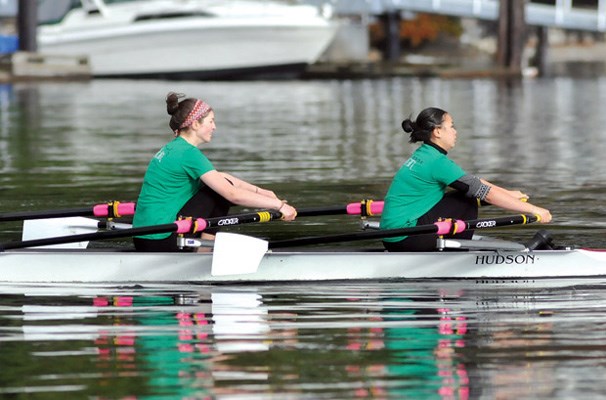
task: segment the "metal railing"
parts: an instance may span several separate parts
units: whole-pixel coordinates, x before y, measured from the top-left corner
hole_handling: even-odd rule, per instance
[[[333,6],[335,14],[348,15],[346,14],[374,15],[392,11],[405,11],[434,13],[462,17],[468,17],[489,20],[494,20],[498,19],[499,0],[303,0],[303,2],[318,5],[328,3]],[[553,5],[537,3],[530,1],[526,4],[526,21],[528,25],[551,27],[567,29],[602,32],[606,31],[606,0],[596,0],[596,7],[580,7],[575,5],[573,0],[555,0]]]

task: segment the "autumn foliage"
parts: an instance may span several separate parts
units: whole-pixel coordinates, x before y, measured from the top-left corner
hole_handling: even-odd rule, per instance
[[[430,14],[419,13],[412,19],[399,21],[399,36],[403,45],[407,45],[413,48],[418,47],[426,43],[430,43],[435,41],[442,35],[446,35],[458,37],[462,34],[462,28],[458,19],[446,16]],[[372,44],[380,46],[386,39],[386,33],[383,24],[377,22],[369,26],[370,39]]]

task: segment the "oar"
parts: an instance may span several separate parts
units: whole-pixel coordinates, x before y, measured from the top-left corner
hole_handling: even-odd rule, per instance
[[[82,216],[90,216],[110,218],[118,218],[122,216],[133,215],[136,207],[136,203],[132,202],[121,203],[117,201],[113,201],[108,203],[98,204],[91,207],[38,211],[29,211],[15,212],[0,214],[0,222],[69,217]],[[325,207],[307,208],[298,210],[298,217],[312,216],[333,215],[343,214],[369,216],[381,214],[383,207],[383,201],[363,200],[359,202],[342,205]]]
[[[265,253],[269,248],[290,247],[307,245],[375,239],[391,237],[427,234],[446,235],[459,233],[471,229],[480,229],[520,224],[528,224],[539,220],[538,216],[522,215],[515,215],[507,217],[478,219],[465,221],[461,220],[452,221],[452,220],[441,221],[431,224],[399,229],[360,232],[356,233],[308,237],[268,242],[264,240],[236,234],[219,232],[216,237],[213,253],[212,268],[212,275],[222,275],[247,274],[256,272]]]
[[[538,221],[538,217],[533,215],[513,215],[513,216],[494,218],[488,218],[464,221],[460,220],[453,221],[451,220],[440,221],[430,224],[404,228],[372,231],[366,231],[353,233],[306,237],[273,241],[268,243],[268,248],[293,247],[318,244],[378,239],[401,236],[406,236],[426,234],[447,235],[460,233],[466,230],[473,229],[480,229],[522,224],[526,224]]]
[[[96,219],[78,216],[76,217],[52,218],[29,220],[23,220],[22,235],[21,240],[25,241],[44,238],[65,236],[96,232],[100,227],[101,222]],[[51,248],[76,249],[84,249],[89,245],[87,240],[82,242],[77,242],[60,244],[44,247]]]
[[[180,220],[173,223],[143,227],[120,230],[98,232],[56,237],[11,242],[0,244],[0,251],[13,249],[44,246],[86,241],[121,238],[142,235],[173,232],[182,233],[198,233],[212,227],[240,225],[238,224],[257,222],[267,222],[272,220],[281,218],[282,214],[277,211],[270,212],[266,211],[232,215],[226,217],[187,219]]]
[[[8,214],[4,215],[5,220],[12,219],[24,219],[22,240],[38,239],[87,233],[99,229],[128,229],[132,227],[128,224],[122,223],[118,224],[112,221],[99,221],[94,219],[67,215],[93,215],[97,217],[116,218],[125,215],[133,215],[135,208],[135,203],[125,203],[114,202],[106,204],[100,204],[91,208],[84,208],[65,210],[56,210],[36,212],[25,212]],[[359,202],[334,206],[298,209],[298,217],[307,217],[342,214],[369,216],[380,214],[383,208],[383,201],[377,201],[366,199]],[[49,245],[44,247],[63,248],[86,248],[89,242],[74,242],[58,245]],[[222,225],[228,225],[232,217],[237,219],[238,215],[231,215],[222,220]],[[274,211],[266,210],[269,214]]]
[[[308,208],[297,209],[297,216],[300,217],[332,215],[346,214],[351,215],[372,216],[381,214],[383,210],[384,202],[367,199],[352,203],[344,205],[340,205],[324,207]]]
[[[453,220],[440,221],[435,223],[406,228],[374,231],[367,231],[355,233],[307,237],[296,239],[280,240],[271,242],[239,234],[219,232],[216,237],[213,253],[212,268],[212,275],[222,275],[245,274],[256,272],[267,249],[283,247],[291,247],[307,245],[375,239],[391,237],[427,234],[446,235],[459,233],[471,229],[481,229],[520,224],[526,224],[538,221],[538,216],[530,215],[514,215],[506,217],[478,219],[465,221],[461,220],[451,221]]]
[[[56,218],[82,216],[90,216],[110,218],[118,218],[127,215],[133,215],[135,210],[135,203],[131,202],[121,203],[117,201],[107,203],[98,204],[91,207],[87,207],[67,209],[39,211],[30,211],[16,212],[0,214],[0,222],[28,220],[33,219],[39,219]]]

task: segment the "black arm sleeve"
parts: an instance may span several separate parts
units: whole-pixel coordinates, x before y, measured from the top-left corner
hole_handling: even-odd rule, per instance
[[[484,201],[490,190],[489,186],[483,183],[482,183],[480,179],[472,175],[464,175],[464,176],[450,184],[449,186],[456,190],[465,193],[466,197],[475,198]]]

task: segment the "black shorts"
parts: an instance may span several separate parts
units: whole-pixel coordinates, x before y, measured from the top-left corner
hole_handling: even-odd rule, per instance
[[[459,219],[463,220],[476,219],[478,215],[478,204],[477,199],[467,197],[460,192],[450,192],[443,197],[436,205],[425,214],[418,219],[417,225],[423,225],[432,224],[441,219]],[[409,236],[403,240],[396,242],[391,242],[383,241],[384,247],[391,252],[404,252],[435,251],[438,235],[434,234],[425,234],[423,235],[415,235]],[[471,239],[473,235],[473,230],[467,230],[463,232],[455,235],[446,235],[443,237],[455,237],[461,239]]]
[[[177,217],[207,218],[219,217],[227,215],[230,208],[233,204],[205,185],[183,206],[179,212]],[[166,252],[191,251],[191,249],[185,249],[181,250],[177,245],[177,233],[173,232],[170,236],[164,239],[157,239],[133,238],[133,242],[137,251],[146,252]],[[205,233],[216,234],[217,228],[211,228],[204,231]]]

